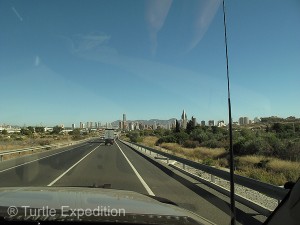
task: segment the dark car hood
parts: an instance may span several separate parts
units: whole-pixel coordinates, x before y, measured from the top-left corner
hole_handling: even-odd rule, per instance
[[[105,211],[114,209],[117,210],[124,210],[121,212],[126,212],[126,220],[135,219],[142,215],[144,221],[155,219],[156,217],[163,221],[170,221],[172,225],[177,220],[179,224],[213,224],[203,218],[191,212],[173,205],[160,202],[150,197],[136,192],[120,190],[96,188],[70,187],[33,187],[9,188],[5,188],[0,188],[0,202],[2,217],[9,217],[6,209],[10,206],[21,208],[25,206],[32,208],[38,209],[47,207],[47,209],[61,209],[62,205],[66,209],[74,210],[75,209],[90,209],[92,210],[97,208]],[[109,220],[113,221],[114,218],[105,217],[106,221]],[[101,222],[101,217],[97,219]],[[37,219],[32,216],[31,219]],[[117,220],[121,220],[119,216]],[[136,221],[131,220],[131,223]]]

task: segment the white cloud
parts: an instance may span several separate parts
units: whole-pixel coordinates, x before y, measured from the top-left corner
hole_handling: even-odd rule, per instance
[[[214,17],[221,3],[221,0],[205,0],[199,2],[197,8],[198,6],[198,13],[197,13],[194,25],[194,34],[188,48],[188,51],[192,50],[195,46],[199,43],[206,32]]]
[[[111,37],[109,35],[103,34],[92,34],[82,35],[80,34],[75,36],[75,40],[73,44],[73,50],[76,52],[82,52],[92,50],[100,46],[105,44],[109,41]]]
[[[150,35],[150,38],[152,46],[151,50],[152,54],[156,54],[157,44],[157,34],[162,28],[164,24],[173,0],[167,0],[163,1],[159,0],[152,0],[154,1],[149,1],[148,8],[146,14],[146,19],[148,23]]]

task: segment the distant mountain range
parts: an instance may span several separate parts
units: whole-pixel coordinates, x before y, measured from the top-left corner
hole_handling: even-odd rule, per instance
[[[170,118],[172,119],[164,120],[157,119],[143,120],[128,120],[127,123],[132,122],[137,122],[148,125],[154,125],[155,121],[158,126],[158,124],[162,125],[166,125],[170,123],[172,123],[177,119],[175,118]],[[113,126],[118,126],[120,121],[122,120],[118,120],[113,122],[112,123]]]

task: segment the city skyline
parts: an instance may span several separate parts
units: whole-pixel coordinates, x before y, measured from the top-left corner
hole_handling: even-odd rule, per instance
[[[119,122],[119,126],[121,128],[126,124],[131,122],[148,121],[168,121],[173,120],[184,121],[183,129],[185,128],[187,122],[192,121],[197,125],[214,126],[220,123],[225,124],[223,125],[228,125],[228,120],[222,119],[215,119],[211,118],[208,120],[204,120],[200,118],[193,116],[188,117],[186,112],[184,109],[180,116],[166,119],[158,118],[154,118],[146,120],[142,119],[131,119],[127,120],[126,117],[127,114],[122,113],[122,119],[118,119],[113,121],[106,122],[94,121],[88,121],[72,122],[71,124],[63,123],[45,124],[42,123],[38,124],[13,124],[15,123],[9,124],[0,122],[0,127],[10,126],[25,127],[31,126],[34,127],[50,127],[59,126],[71,128],[71,127],[78,128],[95,128],[104,127],[110,124]],[[236,119],[233,119],[233,124],[237,124],[242,125],[256,123],[260,122],[260,118],[274,117],[286,119],[287,117],[284,118],[276,115],[272,115],[264,117],[259,117],[257,116],[253,117],[249,117],[244,115]],[[290,116],[297,118],[298,118],[292,115]],[[123,121],[123,125],[120,125]],[[156,125],[161,125],[160,123]]]
[[[79,2],[73,2],[71,11],[69,4],[55,0],[41,4],[30,0],[14,2],[13,10],[9,2],[3,1],[0,8],[1,45],[0,58],[0,85],[1,106],[0,124],[38,125],[77,124],[82,121],[99,121],[103,123],[119,120],[124,112],[128,115],[128,119],[178,118],[178,114],[183,108],[188,112],[188,117],[194,116],[199,120],[224,120],[228,122],[227,88],[222,1],[168,1],[168,5],[160,1],[136,1],[131,5],[124,1],[116,3],[109,1],[87,1],[84,10]],[[300,117],[300,106],[297,102],[300,95],[298,85],[300,81],[300,43],[299,16],[300,5],[298,0],[288,0],[282,3],[269,0],[265,1],[254,0],[237,2],[227,1],[226,5],[227,13],[228,43],[231,89],[232,117],[235,122],[242,115],[251,118],[275,115],[285,118],[292,115]],[[22,19],[16,16],[16,11]]]

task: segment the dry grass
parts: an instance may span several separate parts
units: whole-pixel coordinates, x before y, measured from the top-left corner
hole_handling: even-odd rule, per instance
[[[288,181],[295,181],[299,178],[300,174],[300,162],[293,162],[270,157],[267,157],[255,155],[250,155],[246,156],[236,157],[236,161],[237,169],[236,173],[244,176],[259,180],[263,182],[270,183],[276,185],[282,185]],[[148,146],[161,150],[167,149],[172,154],[195,161],[209,165],[213,165],[217,167],[223,168],[228,167],[227,154],[225,149],[221,148],[213,149],[202,147],[198,147],[193,149],[189,148],[185,148],[175,143],[162,143],[159,147],[154,145],[157,139],[156,137],[145,137],[143,143]]]
[[[238,172],[239,174],[256,179],[269,183],[277,185],[282,185],[288,181],[296,181],[300,176],[300,162],[294,162],[270,157],[256,156],[245,156],[237,158]]]
[[[237,163],[236,163],[238,167],[256,167],[254,166],[263,160],[265,160],[265,157],[261,156],[251,155],[246,156],[236,157],[236,159]]]
[[[17,149],[21,149],[26,147],[26,145],[22,145],[18,144],[17,145],[11,144],[4,145],[6,144],[2,145],[4,144],[0,145],[0,151],[11,150]]]
[[[150,147],[155,147],[156,141],[157,143],[158,138],[154,136],[146,136],[148,137],[144,137],[142,143],[143,144],[144,144]]]
[[[273,158],[275,159],[271,159],[266,165],[266,168],[269,169],[270,169],[276,172],[292,171],[299,174],[300,176],[300,162],[294,162],[277,159]]]
[[[13,150],[28,148],[33,147],[38,147],[43,145],[54,144],[60,144],[67,143],[72,141],[71,137],[67,136],[58,136],[60,137],[52,136],[54,137],[40,138],[26,138],[23,140],[14,140],[10,139],[2,140],[0,142],[0,151]],[[26,155],[28,155],[41,151],[45,151],[43,150],[36,150],[32,151],[28,151],[24,152],[11,154],[5,155],[3,156],[3,160],[6,160]]]
[[[285,175],[281,173],[279,174],[274,173],[265,169],[259,168],[250,168],[252,169],[242,170],[236,171],[237,174],[264,182],[276,185],[282,185],[286,182],[288,181]]]
[[[203,160],[212,159],[218,160],[219,159],[223,157],[226,153],[225,149],[221,148],[211,149],[203,147],[199,147],[195,148],[194,149],[181,147],[179,144],[173,143],[162,143],[160,147],[170,150],[173,154],[177,155],[182,156],[185,158],[191,159],[195,161],[202,162]],[[218,165],[217,161],[216,161],[215,165]],[[223,161],[222,164],[224,163]]]

